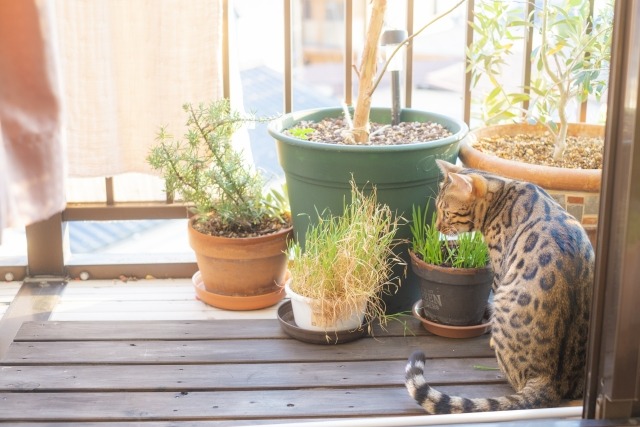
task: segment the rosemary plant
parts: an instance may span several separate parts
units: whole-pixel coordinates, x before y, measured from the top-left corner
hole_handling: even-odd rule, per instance
[[[200,225],[199,230],[211,234],[238,236],[266,234],[278,228],[289,221],[286,199],[281,193],[264,194],[264,181],[261,175],[246,163],[241,153],[234,149],[231,142],[233,134],[245,123],[256,121],[254,117],[244,117],[231,109],[227,100],[219,100],[206,105],[184,104],[183,109],[187,115],[186,132],[182,139],[176,139],[161,126],[156,139],[157,143],[151,150],[147,159],[152,168],[161,172],[165,180],[165,189],[168,194],[178,193],[186,203],[191,203],[193,212],[197,214]]]

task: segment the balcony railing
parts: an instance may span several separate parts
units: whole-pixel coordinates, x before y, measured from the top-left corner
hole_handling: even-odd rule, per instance
[[[99,221],[173,219],[185,219],[188,215],[187,207],[180,203],[175,203],[169,198],[163,201],[125,202],[119,200],[112,177],[104,177],[104,202],[94,203],[70,203],[63,212],[46,221],[26,227],[27,251],[26,259],[0,260],[0,278],[19,280],[29,276],[89,277],[97,279],[115,278],[120,276],[189,277],[197,270],[194,260],[175,257],[154,259],[150,256],[107,257],[102,255],[93,257],[68,256],[65,228],[70,221]],[[294,72],[298,57],[293,56],[300,44],[299,23],[301,12],[305,7],[310,10],[311,3],[319,4],[318,0],[282,0],[283,20],[283,92],[282,111],[289,112],[295,108]],[[370,2],[363,0],[327,0],[326,4],[339,5],[342,9],[343,42],[339,54],[342,58],[343,90],[342,101],[348,105],[352,104],[354,90],[356,43],[361,37],[354,23],[363,22]],[[224,36],[223,50],[224,96],[231,97],[230,77],[230,21],[234,0],[223,0],[224,10],[223,28]],[[422,107],[414,105],[416,86],[414,75],[417,53],[413,45],[408,45],[403,77],[404,91],[404,107]],[[403,24],[409,35],[426,22],[423,15],[426,2],[405,0],[403,4],[404,14]],[[461,8],[462,19],[456,21],[459,31],[466,35],[454,56],[461,59],[460,70],[464,69],[464,49],[473,41],[473,33],[465,23],[473,18],[474,0],[467,0],[466,10]],[[467,123],[471,123],[472,97],[470,74],[462,72],[460,76],[459,95],[462,99],[460,115]],[[533,34],[529,34],[524,40],[522,81],[526,87],[531,79],[531,55]],[[427,5],[432,17],[451,7],[452,2],[435,0]],[[578,118],[583,121],[587,113],[587,102],[581,106]],[[528,2],[528,14],[533,6],[533,2]],[[419,17],[415,10],[421,6]],[[591,0],[592,8],[596,0]]]

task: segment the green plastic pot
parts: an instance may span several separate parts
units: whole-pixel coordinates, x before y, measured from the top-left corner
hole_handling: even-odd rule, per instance
[[[325,118],[343,116],[343,108],[336,107],[293,112],[271,122],[268,127],[269,133],[275,138],[279,162],[285,174],[293,219],[294,234],[304,248],[306,229],[311,222],[317,222],[318,213],[341,215],[344,205],[350,201],[350,181],[352,177],[361,190],[375,184],[379,202],[389,205],[392,211],[406,219],[410,218],[413,205],[426,207],[430,216],[433,209],[433,200],[438,192],[439,170],[434,160],[441,159],[455,163],[461,141],[468,133],[468,126],[460,120],[434,113],[411,109],[402,109],[400,121],[434,122],[442,124],[452,132],[453,136],[433,141],[388,146],[370,145],[342,145],[308,141],[283,134],[283,130],[293,127],[301,121],[320,121]],[[407,277],[403,279],[400,289],[394,296],[385,299],[388,312],[392,313],[408,310],[419,296],[417,281],[407,268]],[[390,123],[391,113],[389,108],[372,108],[370,116],[371,122]],[[397,237],[408,241],[411,237],[408,223],[400,226]],[[408,266],[410,262],[406,245],[400,245],[397,250]],[[397,274],[406,275],[404,269]]]

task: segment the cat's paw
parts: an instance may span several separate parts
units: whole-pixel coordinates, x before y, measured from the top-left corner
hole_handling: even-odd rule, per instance
[[[491,337],[489,342],[489,346],[493,351],[495,348],[495,342],[493,337]]]

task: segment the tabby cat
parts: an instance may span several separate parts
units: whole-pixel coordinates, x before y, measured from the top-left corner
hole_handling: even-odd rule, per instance
[[[499,367],[515,391],[512,395],[494,398],[469,398],[450,396],[435,390],[427,384],[424,374],[427,363],[424,353],[415,352],[406,365],[406,386],[411,396],[429,413],[454,413],[507,410],[557,406],[562,399],[576,399],[581,397],[584,389],[586,349],[594,265],[594,251],[582,226],[542,189],[530,183],[512,180],[470,169],[465,169],[438,159],[438,165],[445,175],[436,202],[438,230],[446,234],[478,230],[482,233],[490,250],[490,260],[495,276],[493,284],[492,339]]]

